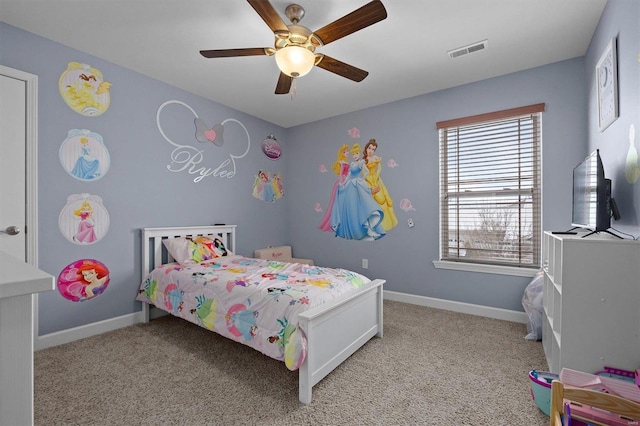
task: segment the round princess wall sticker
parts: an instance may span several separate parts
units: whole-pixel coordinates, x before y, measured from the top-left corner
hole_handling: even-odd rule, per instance
[[[86,301],[95,297],[103,293],[106,289],[110,281],[109,270],[102,262],[94,259],[83,259],[72,262],[68,265],[60,272],[57,282],[57,287],[60,294],[66,299],[76,302]]]
[[[107,233],[109,226],[109,215],[99,196],[83,193],[85,194],[74,194],[69,196],[66,204],[59,216],[59,225],[61,233],[71,242],[80,245],[89,245],[99,241]]]
[[[104,81],[103,77],[101,72],[87,64],[75,62],[69,62],[67,68],[61,75],[59,79],[59,91],[66,104],[73,110],[82,115],[92,117],[101,115],[109,108],[110,102],[110,91],[111,83]]]
[[[73,177],[82,181],[93,181],[102,178],[107,172],[110,166],[110,157],[101,135],[86,129],[70,129],[68,135],[61,145],[59,152],[59,157],[63,168]]]

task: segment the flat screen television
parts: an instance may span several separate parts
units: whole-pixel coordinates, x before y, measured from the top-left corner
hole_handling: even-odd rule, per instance
[[[574,229],[581,228],[592,231],[591,233],[606,231],[610,228],[612,212],[617,220],[618,213],[611,195],[611,180],[605,178],[604,167],[598,150],[595,150],[583,161],[574,168],[573,173],[572,225]]]

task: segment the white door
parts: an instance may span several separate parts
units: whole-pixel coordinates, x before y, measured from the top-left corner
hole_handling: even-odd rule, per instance
[[[25,82],[14,78],[1,75],[0,80],[0,230],[0,250],[10,254],[26,262],[26,242],[24,230],[26,225],[25,196],[26,186],[25,162],[26,146],[25,106],[26,102],[25,93]]]
[[[37,267],[37,76],[0,65],[0,250]]]

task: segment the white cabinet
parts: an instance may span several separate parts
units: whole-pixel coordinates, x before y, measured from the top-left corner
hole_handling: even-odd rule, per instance
[[[33,293],[55,290],[54,277],[0,251],[0,425],[33,425],[33,309]]]
[[[582,239],[580,235],[562,235],[545,232],[543,257],[544,277],[543,310],[543,347],[550,370],[557,374],[563,367],[593,373],[607,366],[630,370],[640,369],[640,242],[632,240],[615,238],[607,234],[595,234]]]

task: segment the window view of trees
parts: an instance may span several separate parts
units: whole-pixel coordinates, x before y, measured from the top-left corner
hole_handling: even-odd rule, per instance
[[[533,231],[531,223],[518,223],[517,219],[519,215],[518,206],[513,204],[507,207],[485,208],[479,210],[475,225],[468,229],[459,231],[455,240],[450,239],[449,249],[451,254],[457,257],[462,257],[481,262],[485,260],[499,260],[503,263],[533,263],[533,242],[532,237]],[[457,230],[453,231],[450,235],[455,235]]]

